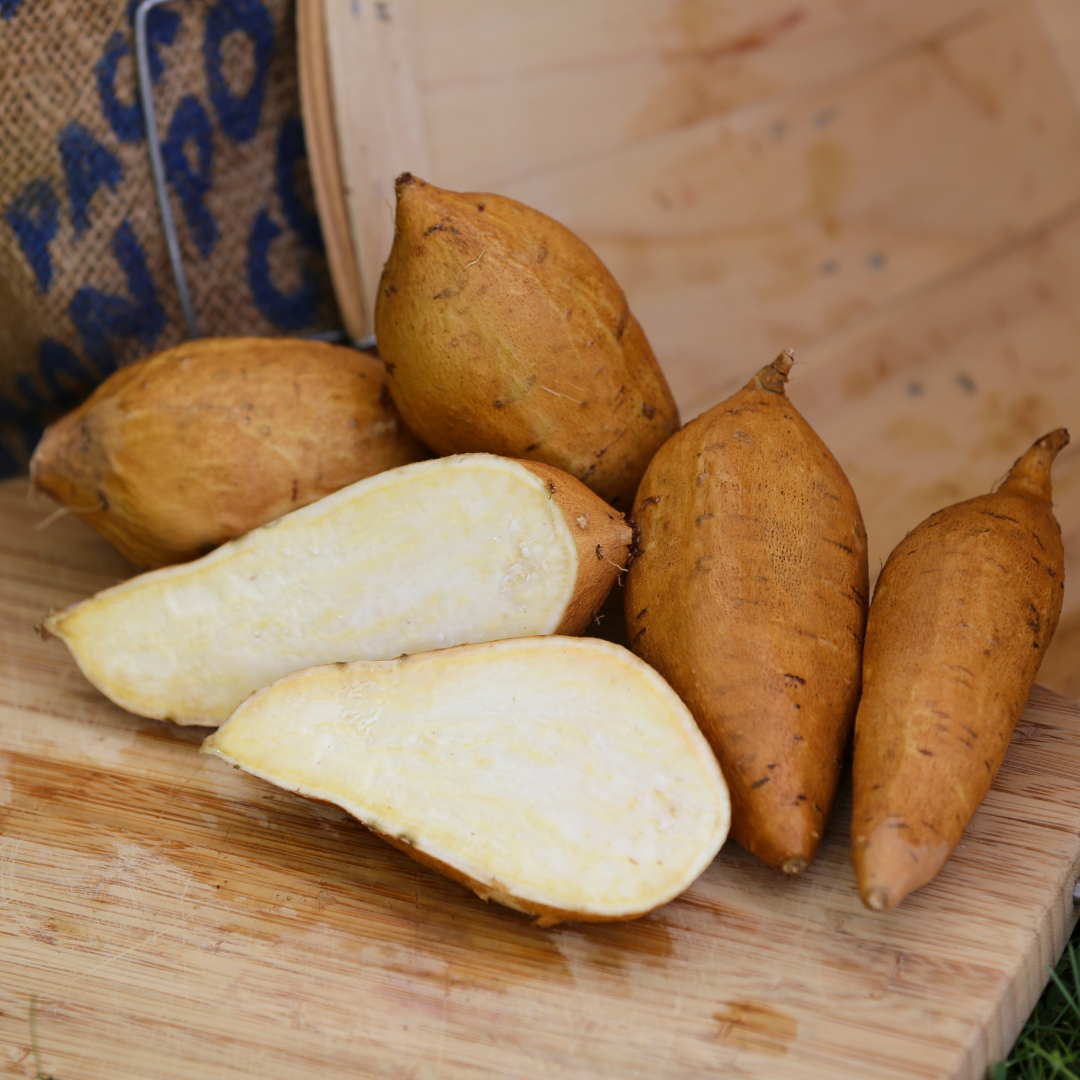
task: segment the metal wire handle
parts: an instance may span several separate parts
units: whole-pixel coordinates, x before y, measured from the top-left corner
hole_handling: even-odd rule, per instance
[[[174,218],[166,184],[160,141],[156,123],[147,32],[148,15],[152,9],[168,0],[141,0],[135,12],[135,43],[138,84],[155,189],[168,253],[179,300],[190,339],[200,336],[186,280]]]
[[[153,180],[168,253],[179,301],[190,338],[195,339],[200,336],[187,284],[176,227],[168,192],[154,105],[147,30],[148,17],[151,9],[169,0],[141,0],[135,11],[135,42],[137,73],[142,115],[144,119]],[[375,335],[350,343],[358,349],[370,349],[376,346]],[[306,336],[340,341],[344,335],[337,331],[325,331]]]

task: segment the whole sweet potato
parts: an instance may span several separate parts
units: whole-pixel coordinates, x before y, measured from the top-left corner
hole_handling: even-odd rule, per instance
[[[686,702],[718,756],[732,795],[732,837],[769,865],[797,874],[814,858],[836,792],[843,749],[856,712],[868,590],[866,538],[855,494],[831,453],[786,397],[785,384],[792,359],[787,353],[760,371],[743,389],[685,427],[656,454],[639,489],[633,514],[640,528],[640,553],[630,567],[626,593],[626,624],[633,650],[661,673]]]
[[[239,535],[367,476],[429,456],[407,429],[387,393],[381,363],[352,349],[296,339],[233,338],[192,341],[121,369],[104,382],[86,402],[48,428],[32,458],[31,473],[35,486],[75,511],[137,565],[152,568],[190,560]]]
[[[863,692],[856,719],[852,851],[861,898],[872,910],[886,910],[934,878],[944,865],[996,775],[1061,612],[1064,583],[1062,534],[1052,511],[1050,473],[1053,460],[1070,438],[1063,428],[1040,439],[1019,459],[998,491],[947,507],[920,524],[893,550],[879,578],[869,616],[863,665]]]
[[[617,508],[626,512],[652,455],[680,425],[674,400],[647,340],[615,279],[589,247],[568,229],[538,211],[499,195],[451,193],[406,174],[398,178],[395,240],[381,280],[376,309],[376,332],[394,400],[415,434],[440,454],[479,451],[545,462],[572,474]]]

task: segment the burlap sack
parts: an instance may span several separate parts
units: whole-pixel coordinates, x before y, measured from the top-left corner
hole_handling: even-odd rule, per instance
[[[187,337],[162,231],[136,89],[133,32],[135,0],[0,0],[0,477],[23,468],[44,423],[70,408],[116,367]],[[297,86],[293,4],[288,0],[176,0],[153,10],[149,21],[154,97],[172,203],[197,324],[202,335],[303,333],[336,325],[336,315],[306,171]]]

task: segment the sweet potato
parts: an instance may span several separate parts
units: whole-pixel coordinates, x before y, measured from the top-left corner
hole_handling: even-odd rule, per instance
[[[376,309],[376,332],[394,401],[416,435],[440,454],[479,451],[545,462],[574,475],[616,508],[627,511],[651,456],[679,425],[675,403],[642,329],[629,310],[623,292],[596,255],[568,229],[538,211],[499,195],[446,192],[406,173],[398,178],[395,240],[381,280]]]
[[[599,921],[633,919],[682,893],[709,864],[727,835],[728,795],[714,757],[682,702],[653,670],[619,646],[593,639],[545,637],[464,646],[392,660],[319,667],[293,674],[245,701],[203,749],[291,791],[341,806],[399,849],[487,898],[537,916],[542,926],[565,920]]]
[[[47,618],[44,628],[67,644],[85,675],[114,702],[135,713],[182,724],[220,724],[247,695],[291,671],[332,661],[377,660],[469,642],[554,633],[578,634],[586,627],[627,559],[632,532],[623,517],[574,479],[550,467],[484,455],[468,455],[417,463],[372,476],[225,545],[197,561],[144,574]]]
[[[1069,439],[1062,428],[1042,438],[1018,460],[999,490],[940,510],[917,527],[893,550],[879,578],[869,616],[863,666],[863,692],[856,719],[852,851],[861,898],[872,910],[887,910],[938,875],[995,778],[1062,609],[1064,561],[1061,533],[1052,511],[1050,473],[1053,460]]]
[[[732,837],[768,864],[789,873],[799,873],[814,857],[836,792],[843,751],[857,705],[868,590],[866,537],[856,498],[839,464],[784,394],[792,358],[788,352],[760,371],[742,390],[686,426],[654,457],[639,490],[633,514],[640,528],[640,553],[630,568],[626,594],[626,623],[633,650],[661,673],[686,702],[715,750],[732,793]]]
[[[192,341],[121,369],[104,382],[84,404],[49,427],[32,458],[31,474],[36,487],[72,509],[137,565],[154,568],[192,559],[243,533],[370,475],[430,456],[404,425],[387,392],[382,365],[372,357],[350,349],[296,339],[234,338]]]

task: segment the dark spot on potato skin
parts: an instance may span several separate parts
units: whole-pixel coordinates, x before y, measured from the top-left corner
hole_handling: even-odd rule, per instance
[[[602,561],[603,557],[602,549],[600,544],[597,544],[595,550],[597,560]]]
[[[769,782],[771,778],[766,776],[751,784],[751,789],[757,789],[761,787],[765,784]]]
[[[1033,617],[1027,621],[1027,624],[1037,638],[1041,631],[1041,616],[1034,604],[1028,601],[1028,605]],[[1038,646],[1037,640],[1034,645]]]
[[[428,227],[422,235],[427,236],[434,232],[445,231],[449,232],[455,235],[460,235],[459,231],[451,225],[448,225],[444,222]]]
[[[656,415],[656,407],[648,403],[643,403],[642,408],[642,412],[646,418],[651,420]]]

